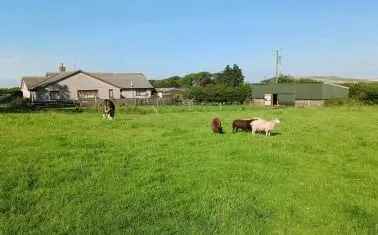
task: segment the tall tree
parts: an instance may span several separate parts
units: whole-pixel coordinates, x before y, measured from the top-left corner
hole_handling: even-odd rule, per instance
[[[183,84],[188,87],[191,86],[199,86],[203,87],[213,83],[212,78],[212,74],[208,72],[200,72],[196,73],[192,73],[185,76],[184,77],[182,81]]]
[[[242,86],[240,85],[244,84],[244,76],[241,69],[238,65],[234,64],[232,69],[233,71],[233,86],[235,87]]]
[[[216,79],[216,83],[225,85],[235,87],[241,86],[244,82],[244,76],[240,67],[235,64],[234,64],[232,68],[230,65],[227,65],[223,71],[223,72],[218,74]]]

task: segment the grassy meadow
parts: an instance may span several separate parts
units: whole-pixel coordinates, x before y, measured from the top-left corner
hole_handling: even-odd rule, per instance
[[[127,113],[123,110],[117,113],[115,122],[102,120],[101,115],[91,110],[80,112],[50,110],[31,113],[0,113],[0,234],[172,234],[341,234],[378,234],[378,107],[354,106],[349,107],[295,108],[270,109],[239,106],[221,107],[162,107],[157,110],[147,106]],[[231,123],[233,119],[255,116],[266,118],[280,118],[281,124],[272,137],[254,136],[248,133],[231,134]],[[214,117],[221,117],[226,135],[213,135],[210,130],[210,120]]]

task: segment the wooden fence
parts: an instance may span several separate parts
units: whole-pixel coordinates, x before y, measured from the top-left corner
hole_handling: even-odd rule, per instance
[[[183,101],[169,97],[164,98],[154,97],[150,98],[127,99],[118,99],[112,100],[115,104],[120,105],[153,105],[157,106],[162,105],[176,105],[183,104]],[[103,102],[103,100],[99,99],[79,99],[77,103],[81,106],[95,106]]]

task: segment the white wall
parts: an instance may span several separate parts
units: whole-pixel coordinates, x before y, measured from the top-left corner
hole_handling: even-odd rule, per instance
[[[73,76],[56,83],[50,85],[45,88],[44,87],[44,91],[39,91],[39,96],[44,100],[46,99],[46,95],[43,95],[43,93],[48,93],[48,91],[58,91],[56,90],[62,91],[66,99],[74,100],[78,100],[78,90],[98,90],[98,98],[103,99],[109,99],[109,90],[112,89],[113,91],[113,99],[120,99],[120,89],[109,84],[81,73],[80,73]]]
[[[135,90],[123,90],[122,89],[121,94],[124,98],[134,98],[135,96]]]
[[[23,94],[23,97],[26,98],[30,99],[30,92],[26,85],[24,81],[22,81],[21,86],[21,90]]]

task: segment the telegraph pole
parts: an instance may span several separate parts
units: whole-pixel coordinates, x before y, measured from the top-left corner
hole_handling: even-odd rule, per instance
[[[280,51],[278,49],[276,50],[275,51],[275,82],[278,83],[279,75],[280,75],[279,68],[281,61]]]

